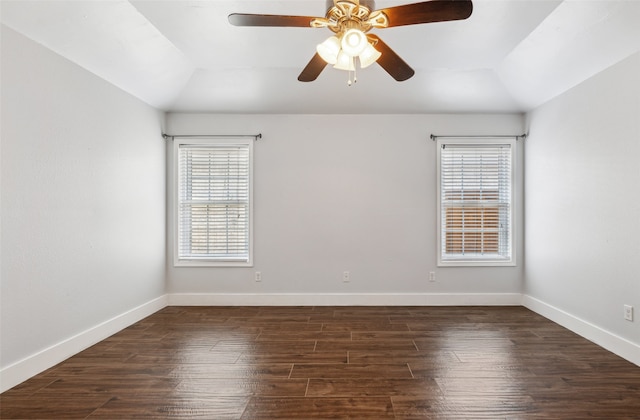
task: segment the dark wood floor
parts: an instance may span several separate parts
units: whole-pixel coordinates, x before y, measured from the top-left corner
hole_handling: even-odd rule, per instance
[[[580,419],[585,418],[640,418],[640,367],[626,361],[522,307],[168,307],[1,395],[0,412],[1,419],[40,418],[134,419],[139,418],[280,419],[338,418],[395,419],[461,418],[469,419],[528,418]]]

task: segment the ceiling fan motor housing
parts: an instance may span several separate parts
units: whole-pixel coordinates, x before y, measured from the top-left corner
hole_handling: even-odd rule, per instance
[[[365,33],[374,27],[383,28],[388,26],[388,17],[383,13],[370,9],[376,6],[373,1],[343,0],[333,0],[332,5],[327,11],[325,18],[316,18],[311,21],[311,27],[325,27],[336,33],[340,37],[346,32],[351,29],[356,29]]]
[[[358,3],[363,6],[367,7],[370,11],[376,10],[375,7],[375,0],[360,0]],[[327,11],[334,7],[334,0],[326,0],[326,9]],[[346,0],[351,2],[356,3],[356,0]]]

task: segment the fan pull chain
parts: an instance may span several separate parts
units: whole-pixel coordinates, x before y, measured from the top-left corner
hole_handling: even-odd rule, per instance
[[[352,83],[357,83],[357,74],[356,70],[357,66],[357,63],[355,58],[351,58],[353,66],[353,81],[351,77],[352,71],[350,70],[348,70],[348,86],[352,86]]]

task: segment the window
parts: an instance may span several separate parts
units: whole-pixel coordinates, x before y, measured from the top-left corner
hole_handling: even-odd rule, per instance
[[[175,258],[175,265],[238,266],[250,266],[252,262],[252,153],[253,143],[252,139],[185,139],[175,138],[175,145],[177,193]]]
[[[513,250],[514,233],[513,228],[513,163],[515,140],[495,139],[470,140],[471,139],[438,139],[438,259],[438,266],[461,265],[515,265]]]

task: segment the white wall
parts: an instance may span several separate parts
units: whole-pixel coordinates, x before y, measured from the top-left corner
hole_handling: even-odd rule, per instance
[[[292,297],[291,303],[392,303],[392,299],[370,300],[339,299],[344,294],[490,294],[489,302],[498,303],[495,294],[522,293],[521,267],[465,268],[436,268],[436,148],[429,134],[522,134],[525,119],[520,115],[227,115],[176,113],[167,115],[167,129],[170,134],[262,134],[263,138],[255,144],[255,255],[253,268],[175,268],[169,260],[168,292],[175,294],[316,294],[307,301]],[[422,296],[412,303],[452,303],[443,297],[430,300]],[[233,300],[201,300],[200,303],[236,303],[248,300]],[[351,272],[351,283],[342,283],[342,273],[345,269]],[[437,283],[428,283],[428,271],[436,271]],[[262,271],[262,283],[254,282],[254,271]],[[522,231],[519,216],[518,236]],[[258,299],[258,303],[270,302]]]
[[[525,273],[526,293],[548,308],[550,314],[564,312],[585,325],[591,324],[594,328],[635,344],[631,347],[628,356],[640,364],[640,54],[635,54],[532,112],[528,117],[530,136],[525,145],[526,214]],[[635,322],[623,320],[623,303],[635,306]]]
[[[11,381],[9,368],[98,325],[165,295],[165,145],[161,135],[163,114],[3,25],[2,29],[1,200],[1,361],[3,386]]]

